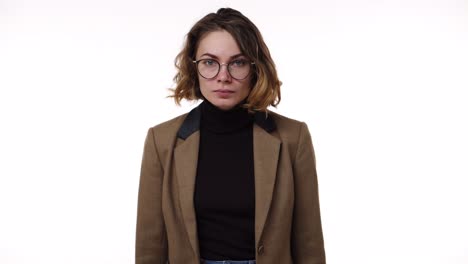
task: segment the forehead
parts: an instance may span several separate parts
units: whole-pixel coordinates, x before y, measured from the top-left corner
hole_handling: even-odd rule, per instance
[[[212,54],[220,58],[228,58],[241,53],[240,49],[232,35],[226,31],[222,30],[223,31],[216,31],[208,33],[200,40],[197,50],[196,55],[197,57],[201,56],[206,53]]]

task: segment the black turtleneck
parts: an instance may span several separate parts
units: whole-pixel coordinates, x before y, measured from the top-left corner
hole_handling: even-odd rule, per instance
[[[255,198],[253,152],[253,116],[248,113],[246,109],[239,107],[226,111],[221,110],[205,100],[201,105],[200,143],[194,201],[196,213],[200,254],[202,258],[212,260],[240,260],[255,259],[255,234],[254,230],[255,208]]]

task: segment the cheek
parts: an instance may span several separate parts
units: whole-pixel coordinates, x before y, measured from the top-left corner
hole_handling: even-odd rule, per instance
[[[206,97],[206,92],[210,90],[210,87],[211,83],[207,80],[203,78],[198,77],[198,82],[201,94],[204,96],[202,97]]]
[[[205,86],[209,85],[209,80],[199,77],[198,79],[200,86],[207,87]]]
[[[250,93],[251,87],[250,89],[250,85],[244,85],[242,89],[243,89],[244,93],[248,93],[246,94]]]
[[[249,94],[251,91],[253,87],[253,85],[251,81],[252,80],[246,80],[244,84],[243,85],[243,89],[245,93]]]

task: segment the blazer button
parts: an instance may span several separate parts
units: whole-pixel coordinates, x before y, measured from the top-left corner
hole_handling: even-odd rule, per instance
[[[257,251],[259,255],[262,255],[264,251],[264,246],[263,245],[259,245],[258,250]]]

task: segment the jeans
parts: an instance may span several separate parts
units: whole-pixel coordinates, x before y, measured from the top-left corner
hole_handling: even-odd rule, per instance
[[[221,261],[203,260],[202,258],[201,263],[204,264],[254,264],[257,262],[254,260],[227,260]]]

